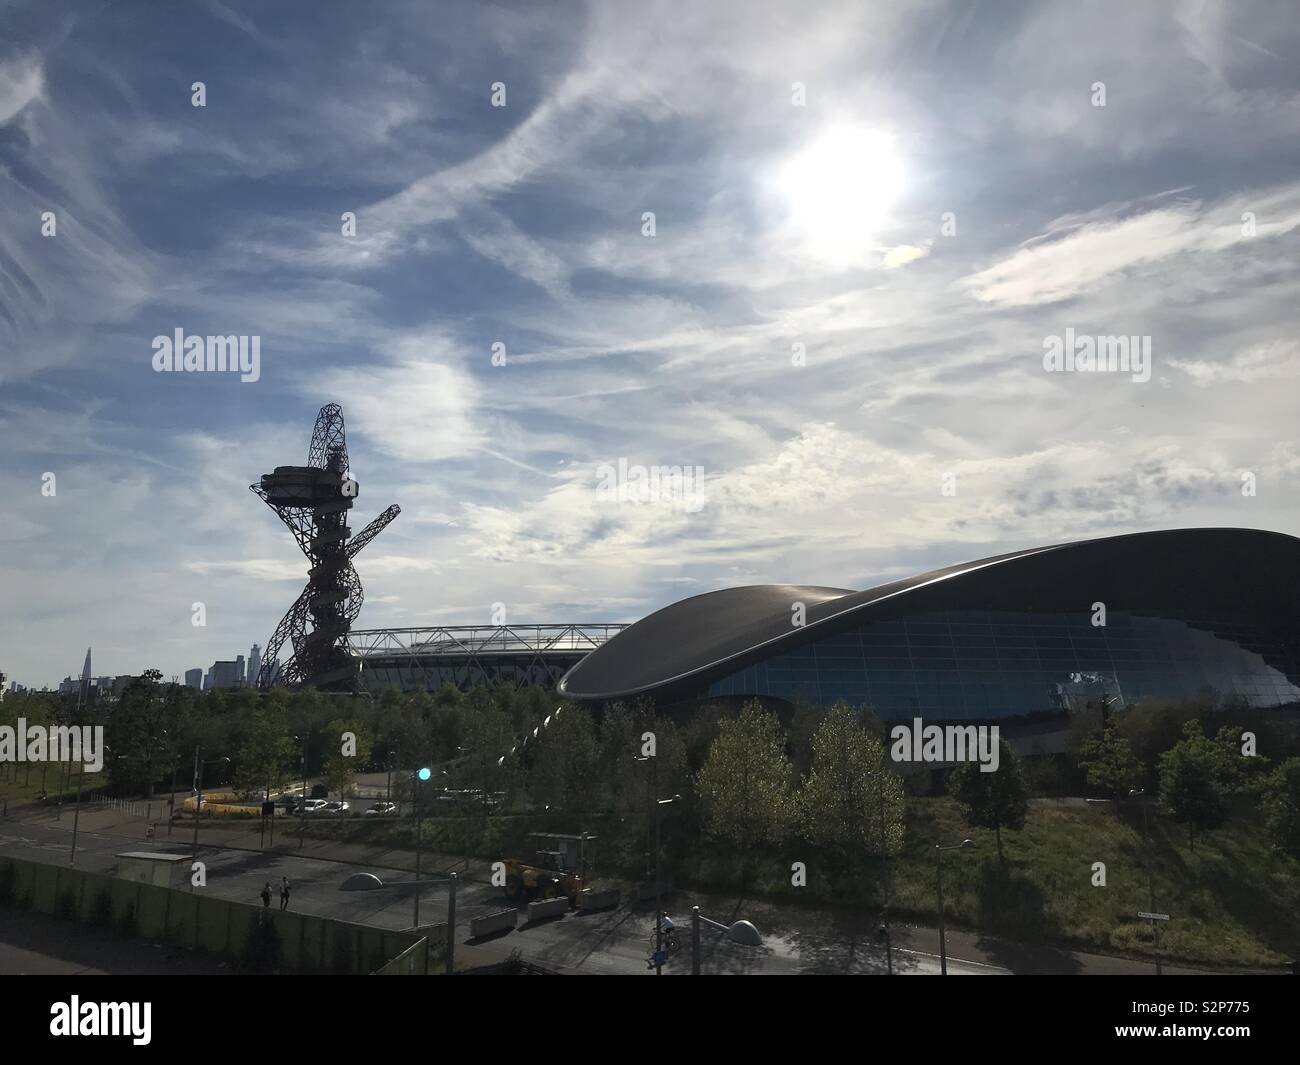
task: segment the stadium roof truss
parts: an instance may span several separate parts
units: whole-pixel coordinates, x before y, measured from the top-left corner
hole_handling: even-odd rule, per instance
[[[571,666],[628,626],[616,623],[556,624],[485,626],[443,626],[422,628],[355,630],[348,635],[348,650],[363,663],[363,673],[383,669],[407,670],[420,677],[426,689],[433,690],[448,682],[465,689],[490,681],[506,681],[518,686],[541,679],[553,687]]]

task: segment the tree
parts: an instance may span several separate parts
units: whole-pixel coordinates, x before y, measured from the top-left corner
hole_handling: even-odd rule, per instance
[[[742,884],[746,881],[749,861],[754,847],[784,839],[795,810],[790,786],[791,770],[778,720],[755,700],[744,705],[738,717],[723,721],[698,778],[698,790],[705,809],[705,830],[714,838],[729,841],[742,856]]]
[[[1081,740],[1078,755],[1080,767],[1085,770],[1089,784],[1106,792],[1116,798],[1125,798],[1140,780],[1142,768],[1133,752],[1127,739],[1123,738],[1114,724],[1109,723],[1100,739],[1094,736]]]
[[[563,707],[558,716],[550,715],[550,725],[540,727],[531,779],[530,792],[535,799],[557,808],[573,811],[590,811],[595,804],[598,782],[599,749],[595,727],[589,710],[581,706]]]
[[[1144,698],[1128,708],[1118,719],[1119,733],[1129,742],[1131,749],[1151,781],[1157,779],[1159,755],[1171,748],[1182,736],[1185,724],[1190,720],[1205,720],[1213,710],[1214,700],[1203,695],[1174,702],[1156,697]]]
[[[1160,804],[1177,821],[1188,825],[1190,847],[1194,850],[1195,830],[1207,831],[1222,826],[1228,811],[1228,795],[1236,783],[1238,767],[1232,762],[1224,744],[1205,737],[1199,720],[1190,720],[1184,726],[1184,738],[1159,757]]]
[[[1214,741],[1223,751],[1223,772],[1222,783],[1225,794],[1231,796],[1251,791],[1261,786],[1269,774],[1270,760],[1258,754],[1246,755],[1243,751],[1244,729],[1238,725],[1223,725],[1215,735]]]
[[[164,743],[169,704],[160,690],[161,671],[150,668],[127,683],[113,712],[108,718],[105,739],[109,751],[108,766],[111,780],[117,788],[131,792],[143,791],[147,799],[152,797],[156,776],[155,759],[162,752],[170,767],[171,758]]]
[[[359,722],[351,719],[336,719],[325,726],[323,733],[325,753],[322,776],[329,793],[345,797],[351,793],[354,774],[359,765],[370,760],[372,741],[369,729]],[[345,744],[344,733],[351,733],[353,741]]]
[[[1018,831],[1023,828],[1028,809],[1028,791],[1020,762],[1006,742],[1000,740],[999,767],[993,772],[984,772],[980,763],[966,762],[954,769],[948,780],[949,794],[958,802],[968,826],[995,830],[999,861],[1004,861],[1001,832],[1005,828]]]
[[[822,719],[811,738],[811,765],[799,797],[800,824],[806,841],[838,851],[851,867],[857,855],[868,853],[883,854],[899,850],[903,836],[903,790],[901,780],[889,770],[885,748],[878,737],[866,729],[846,704],[839,701]]]
[[[514,771],[518,759],[510,754],[518,745],[509,715],[496,707],[489,691],[474,688],[468,695],[466,702],[465,741],[467,759],[466,774],[481,794],[482,808],[486,814],[490,793],[504,789]]]
[[[1282,762],[1270,775],[1265,785],[1264,798],[1265,824],[1273,844],[1280,849],[1300,859],[1300,757],[1293,757]]]
[[[280,787],[286,777],[286,767],[295,752],[293,742],[286,730],[284,718],[267,702],[263,702],[253,713],[253,717],[238,754],[238,765],[235,778],[236,788],[244,795],[262,795]]]

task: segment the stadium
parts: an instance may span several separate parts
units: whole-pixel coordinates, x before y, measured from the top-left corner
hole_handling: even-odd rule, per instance
[[[955,565],[861,591],[816,586],[770,585],[722,589],[677,602],[614,634],[576,663],[558,683],[559,694],[591,704],[645,697],[667,706],[749,697],[782,703],[869,705],[883,720],[1045,721],[1089,704],[1125,706],[1152,697],[1178,701],[1203,695],[1254,709],[1300,704],[1300,540],[1286,534],[1240,529],[1188,529],[1123,535],[1025,550]]]
[[[627,625],[598,623],[495,626],[451,626],[431,628],[354,630],[347,637],[348,652],[359,662],[363,688],[373,692],[393,688],[403,691],[436,690],[447,684],[462,689],[502,686],[518,688],[537,685],[554,689],[566,672]]]

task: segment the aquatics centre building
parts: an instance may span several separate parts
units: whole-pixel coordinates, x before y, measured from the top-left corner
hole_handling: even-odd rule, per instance
[[[947,567],[861,591],[818,586],[766,585],[722,589],[674,603],[609,636],[569,668],[557,686],[562,696],[595,703],[644,697],[666,706],[751,696],[796,704],[869,706],[883,720],[990,721],[1060,714],[1092,701],[1122,707],[1153,696],[1178,701],[1207,694],[1254,709],[1300,706],[1300,539],[1276,532],[1214,528],[1128,534],[1024,550]]]

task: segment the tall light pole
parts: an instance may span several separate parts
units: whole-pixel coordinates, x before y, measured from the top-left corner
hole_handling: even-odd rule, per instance
[[[172,753],[172,770],[168,806],[168,835],[172,835],[175,809],[176,776],[178,771],[179,755],[179,751],[173,748]]]
[[[300,851],[305,844],[305,823],[307,815],[306,803],[308,798],[307,775],[307,746],[309,730],[304,730],[301,740],[302,746],[300,767],[302,776],[303,784],[298,810],[298,814],[300,818],[300,836],[299,845]]]
[[[203,772],[207,764],[214,764],[220,762],[229,763],[230,759],[225,757],[203,761],[201,757],[201,744],[196,744],[195,755],[194,783],[195,793],[195,816],[193,836],[193,849],[197,858],[199,842],[199,827],[201,816],[202,802]]]
[[[458,879],[455,871],[449,873],[449,889],[446,952],[447,950],[446,972],[449,976],[454,970],[455,931],[456,917],[456,899]]]
[[[882,764],[878,767],[879,789],[880,842],[884,874],[882,917],[880,932],[885,941],[887,958],[887,974],[892,976],[892,943],[888,921],[888,913],[891,891],[890,869],[887,848],[886,813],[884,789],[885,785],[885,769],[882,755]]]
[[[948,845],[936,845],[940,945],[941,975],[947,975],[946,940],[945,908],[943,892],[943,870],[942,855],[944,851],[962,849],[971,849],[975,847],[975,842],[971,839],[965,839],[958,844]]]
[[[647,801],[647,817],[653,819],[654,827],[653,872],[655,880],[655,907],[654,914],[655,948],[654,952],[656,975],[662,975],[662,926],[661,922],[662,904],[661,847],[661,807],[679,800],[681,795],[675,795],[668,799],[657,799],[657,755],[634,756],[636,762],[649,762],[651,767],[648,780]],[[647,827],[647,838],[650,831],[650,824],[648,820]]]
[[[692,975],[701,975],[701,926],[704,924],[721,931],[731,940],[741,945],[758,947],[762,945],[762,939],[755,926],[747,920],[738,920],[729,926],[702,916],[699,906],[693,906],[692,911]]]
[[[78,773],[77,781],[76,802],[74,809],[74,821],[71,846],[70,863],[75,865],[75,861],[79,822],[79,814],[81,794],[84,772],[84,763],[82,763]]]
[[[1148,883],[1150,912],[1156,912],[1156,902],[1154,888],[1153,872],[1150,859],[1150,843],[1147,806],[1144,789],[1131,789],[1129,793],[1129,799],[1143,797],[1142,805],[1144,836],[1144,864],[1146,868]],[[1156,975],[1162,975],[1162,965],[1160,957],[1159,936],[1159,921],[1152,920],[1153,942],[1155,953]]]
[[[419,805],[419,782],[429,780],[432,771],[427,767],[422,767],[412,775],[412,800],[415,814],[416,830],[416,859],[413,928],[419,928],[421,846],[422,826]]]

